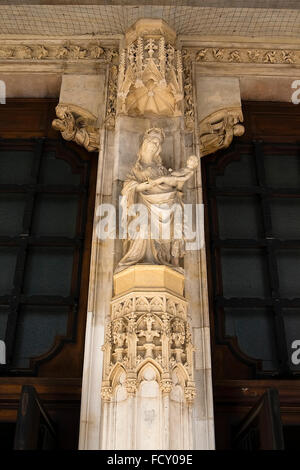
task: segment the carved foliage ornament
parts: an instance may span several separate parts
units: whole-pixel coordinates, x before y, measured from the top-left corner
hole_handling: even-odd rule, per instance
[[[277,64],[300,64],[300,50],[265,49],[241,48],[236,49],[230,48],[221,48],[204,47],[199,50],[189,50],[190,55],[195,58],[195,62],[202,62],[245,63]]]
[[[100,59],[107,63],[111,62],[112,56],[118,52],[114,49],[102,47],[98,44],[92,43],[83,45],[81,44],[72,44],[68,43],[59,45],[53,44],[49,43],[39,44],[8,44],[0,47],[0,59],[19,60],[66,60],[96,60]]]
[[[244,132],[244,127],[241,123],[243,120],[242,110],[238,107],[234,107],[232,108],[222,109],[210,115],[200,122],[198,132],[200,151],[201,156],[213,153],[223,148],[227,148],[231,143],[234,136],[241,136]]]
[[[84,147],[89,151],[95,151],[99,150],[99,142],[100,138],[99,133],[99,129],[96,125],[96,117],[91,113],[78,106],[70,104],[59,104],[56,108],[57,119],[54,119],[52,123],[53,128],[60,131],[64,139],[68,141],[73,141]]]
[[[194,104],[193,91],[192,68],[192,61],[193,57],[188,50],[183,50],[182,53],[184,83],[183,81],[184,95],[184,113],[185,125],[187,132],[194,132],[195,118]]]
[[[158,114],[168,116],[180,116],[181,114],[179,103],[183,98],[182,69],[181,53],[174,48],[170,43],[166,43],[165,39],[162,35],[160,38],[144,38],[140,37],[129,45],[127,49],[122,52],[120,58],[118,88],[118,113],[131,115]]]
[[[132,395],[136,394],[140,378],[140,372],[149,362],[156,368],[162,393],[170,393],[173,385],[172,378],[173,370],[178,370],[183,379],[184,391],[187,402],[192,404],[195,394],[195,389],[193,373],[193,348],[187,315],[187,306],[184,300],[170,294],[162,293],[158,294],[140,293],[138,294],[128,294],[119,299],[112,302],[112,311],[111,320],[108,324],[106,330],[105,343],[103,347],[104,355],[104,372],[102,390],[102,397],[106,402],[112,398],[115,385],[114,377],[120,368],[125,372],[127,393]]]

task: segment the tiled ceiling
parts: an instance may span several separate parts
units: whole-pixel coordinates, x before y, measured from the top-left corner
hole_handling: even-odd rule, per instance
[[[6,1],[0,0],[0,34],[11,34],[16,35],[23,34],[57,36],[91,34],[103,34],[108,35],[124,33],[137,19],[142,17],[163,18],[178,34],[193,35],[205,35],[252,36],[285,37],[295,38],[300,36],[300,0],[287,0],[283,3],[275,0],[254,1],[250,2],[240,0],[198,1],[178,0],[172,1],[161,0],[159,5],[154,5],[154,1],[149,0],[147,5],[129,5],[130,1],[125,0],[123,5],[116,1],[97,2],[97,5],[83,5],[84,1],[58,0],[49,5],[44,4],[46,0],[31,0],[32,5],[26,5],[24,1],[8,5]],[[253,8],[254,4],[259,5],[264,5],[264,8]],[[215,5],[231,5],[231,8],[219,7]],[[252,7],[244,6],[252,2]],[[56,4],[55,3],[68,3],[68,5]],[[243,8],[236,6],[243,3]],[[198,6],[204,4],[210,7]]]

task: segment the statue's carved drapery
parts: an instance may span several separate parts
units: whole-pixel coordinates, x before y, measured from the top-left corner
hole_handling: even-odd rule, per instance
[[[164,131],[159,128],[151,128],[146,131],[136,162],[129,173],[124,183],[122,193],[123,217],[122,215],[123,226],[127,227],[130,220],[128,216],[134,204],[141,204],[145,209],[146,220],[140,226],[140,231],[125,239],[124,246],[124,255],[118,265],[116,272],[138,263],[155,264],[161,264],[180,269],[179,263],[184,254],[184,212],[182,200],[182,188],[185,182],[192,177],[198,165],[198,158],[192,155],[187,161],[187,166],[176,171],[165,168],[160,157],[161,145],[164,138]],[[163,236],[169,229],[170,239]]]

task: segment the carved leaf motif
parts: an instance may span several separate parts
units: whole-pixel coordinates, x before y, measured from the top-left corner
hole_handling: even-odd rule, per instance
[[[104,49],[101,47],[97,45],[93,45],[95,46],[91,46],[89,50],[89,54],[91,58],[95,58],[96,59],[101,57],[104,53]]]
[[[283,51],[281,52],[282,62],[290,64],[295,63],[295,54],[293,52],[289,51]]]
[[[276,51],[267,51],[269,52],[265,53],[264,57],[263,62],[268,63],[275,63],[276,61]]]
[[[147,113],[164,115],[169,116],[177,116],[181,115],[181,111],[177,104],[183,98],[182,79],[182,68],[180,51],[176,56],[174,47],[169,44],[165,46],[165,41],[164,37],[156,38],[149,38],[144,42],[143,38],[139,37],[135,42],[129,45],[126,52],[127,60],[122,60],[120,67],[120,73],[118,83],[118,114],[143,115]]]
[[[260,51],[258,50],[248,50],[248,55],[251,61],[256,62],[259,60],[260,56]]]
[[[69,52],[70,52],[68,47],[64,46],[58,48],[55,54],[55,57],[60,59],[62,58],[66,58],[68,56]]]
[[[26,59],[32,59],[32,56],[33,52],[31,48],[27,46],[22,46],[17,49],[18,55],[19,58]]]
[[[0,58],[9,58],[13,57],[14,53],[14,50],[12,49],[8,49],[8,48],[6,49],[0,49]]]
[[[223,49],[215,48],[213,50],[213,54],[216,59],[218,60],[222,60],[224,56],[224,51]]]
[[[35,54],[36,59],[44,59],[48,57],[49,53],[48,49],[47,49],[42,45],[41,45],[37,47],[36,52],[36,56]]]
[[[231,51],[229,54],[229,62],[239,62],[241,61],[240,52],[236,50],[235,51]]]
[[[87,50],[77,45],[72,45],[71,47],[70,45],[70,50],[71,54],[74,59],[80,59],[85,58],[87,54]]]
[[[207,53],[208,49],[206,48],[199,50],[196,55],[196,61],[201,61],[205,60]]]

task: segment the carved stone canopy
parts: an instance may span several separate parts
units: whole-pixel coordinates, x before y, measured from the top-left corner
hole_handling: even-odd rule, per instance
[[[120,58],[118,88],[118,114],[137,115],[144,115],[149,114],[169,116],[180,116],[182,112],[179,104],[183,98],[182,67],[181,52],[175,49],[174,44],[176,34],[163,20],[145,19],[137,22],[126,35],[127,48],[122,51]]]
[[[200,150],[200,155],[201,157],[215,152],[221,149],[226,148],[231,144],[234,136],[239,136],[243,135],[245,130],[242,124],[243,120],[243,115],[240,107],[222,109],[213,113],[201,121],[199,125],[198,131]]]

